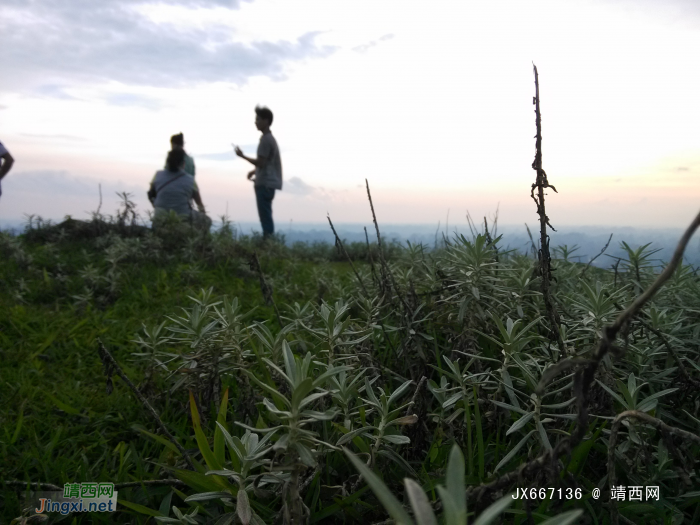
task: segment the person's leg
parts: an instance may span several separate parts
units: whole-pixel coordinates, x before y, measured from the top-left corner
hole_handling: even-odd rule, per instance
[[[272,212],[272,202],[274,198],[275,192],[275,188],[266,188],[266,195],[265,195],[267,202],[267,208],[269,211],[268,218],[267,216],[268,221],[267,230],[268,236],[274,235],[274,224]]]
[[[266,238],[274,233],[274,224],[272,218],[272,200],[274,196],[274,189],[270,189],[260,186],[255,187],[257,205],[259,217],[263,231],[263,236]]]

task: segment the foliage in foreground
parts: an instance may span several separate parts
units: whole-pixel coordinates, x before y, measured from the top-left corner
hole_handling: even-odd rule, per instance
[[[582,499],[517,501],[466,498],[466,488],[493,480],[551,448],[572,432],[576,418],[572,372],[555,377],[543,392],[537,388],[543,376],[562,355],[551,340],[532,258],[498,249],[500,239],[478,234],[469,240],[459,235],[432,253],[420,246],[395,247],[383,266],[376,243],[357,269],[359,281],[344,267],[341,275],[300,246],[259,245],[228,230],[210,237],[175,234],[132,236],[112,230],[87,241],[50,237],[35,242],[3,236],[5,294],[2,337],[5,386],[17,409],[5,409],[1,442],[3,457],[15,457],[2,477],[45,482],[143,480],[176,477],[181,484],[120,490],[121,522],[210,523],[328,523],[382,521],[389,516],[400,523],[458,523],[504,512],[511,523],[545,523],[550,519],[597,523],[608,520],[607,464],[611,422],[620,411],[638,410],[694,434],[700,430],[700,402],[692,381],[700,371],[695,359],[700,338],[700,281],[692,267],[680,266],[671,281],[627,328],[622,346],[602,361],[592,391],[591,422],[585,440],[568,456],[507,489],[547,487],[581,489]],[[664,523],[698,519],[700,496],[694,462],[700,451],[696,442],[666,436],[644,420],[624,419],[612,456],[619,486],[660,485],[661,501],[618,502],[621,515],[628,520]],[[649,247],[627,248],[627,256],[611,272],[570,262],[566,246],[558,253],[553,291],[561,312],[561,333],[567,355],[588,359],[606,325],[655,278]],[[161,434],[120,381],[109,398],[103,392],[94,340],[101,335],[132,378],[191,457],[196,470],[189,470],[178,448]],[[59,399],[62,386],[48,383],[48,398],[40,398],[29,385],[48,376],[74,383],[72,403]],[[259,250],[266,282],[273,290],[264,303],[259,275],[247,265],[252,250]],[[77,345],[61,359],[50,351],[58,342],[69,349],[71,336]],[[44,424],[58,423],[59,431],[38,431],[39,414]],[[86,430],[67,439],[61,427]],[[33,332],[31,350],[18,339]],[[48,371],[41,356],[47,356],[58,370]],[[590,498],[594,488],[603,490],[600,500]],[[386,510],[374,503],[371,490]]]

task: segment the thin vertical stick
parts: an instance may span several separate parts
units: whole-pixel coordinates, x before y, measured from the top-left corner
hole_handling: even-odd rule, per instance
[[[536,137],[536,154],[532,166],[537,173],[536,182],[532,184],[531,195],[537,206],[537,210],[540,220],[540,249],[538,253],[539,265],[539,270],[541,277],[541,288],[548,316],[551,331],[550,340],[555,341],[560,349],[559,358],[565,355],[566,349],[559,330],[559,317],[550,293],[551,267],[551,258],[549,248],[549,237],[546,230],[547,226],[556,231],[551,225],[545,211],[545,205],[544,192],[545,188],[551,188],[556,192],[556,188],[548,183],[546,174],[542,167],[542,155],[541,116],[540,109],[538,75],[537,68],[533,64],[536,92],[533,102],[535,106],[537,132]],[[536,188],[538,192],[537,198],[534,194]]]
[[[274,300],[270,286],[267,284],[256,252],[254,251],[250,262],[252,269],[257,271],[259,276],[262,294],[267,304],[272,304],[280,327],[284,327],[278,309]]]
[[[336,241],[339,245],[343,253],[350,264],[353,271],[366,297],[369,297],[369,294],[365,286],[363,281],[357,271],[352,261],[335,229],[329,215],[328,214],[327,218],[336,239]]]
[[[371,252],[371,248],[368,237],[368,232],[365,226],[364,229],[366,240],[368,257],[370,262],[370,266],[373,279],[373,281],[379,288],[379,285],[375,271],[373,258]]]
[[[104,365],[108,383],[108,391],[111,391],[111,376],[112,372],[116,372],[129,387],[135,395],[152,416],[165,436],[176,446],[186,461],[191,470],[195,470],[194,466],[188,453],[176,439],[167,429],[157,413],[128,377],[122,370],[118,363],[107,349],[98,337],[98,353]]]

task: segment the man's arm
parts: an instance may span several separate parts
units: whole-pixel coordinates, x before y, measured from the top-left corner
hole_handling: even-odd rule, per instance
[[[201,197],[197,183],[195,182],[193,187],[192,198],[194,200],[197,205],[200,212],[205,213],[205,208],[201,199]]]
[[[201,199],[200,193],[197,189],[193,194],[193,199],[197,205],[199,211],[203,213],[205,213],[205,208]]]
[[[255,158],[248,157],[244,154],[240,148],[236,146],[235,149],[235,153],[240,157],[246,160],[258,168],[262,168],[267,164],[267,159],[263,157]]]
[[[10,170],[14,162],[13,158],[8,151],[0,157],[3,159],[2,166],[0,166],[0,179],[2,179]]]

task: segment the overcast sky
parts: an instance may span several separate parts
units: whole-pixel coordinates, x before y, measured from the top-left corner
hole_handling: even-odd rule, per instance
[[[1,185],[0,224],[31,213],[58,220],[68,214],[81,219],[98,206],[101,183],[104,212],[115,212],[118,192],[131,192],[143,212],[150,207],[145,195],[154,172],[162,167],[172,134],[184,132],[187,151],[194,157],[201,194],[210,214],[247,222],[257,220],[252,184],[244,178],[251,165],[232,154],[231,142],[253,157],[259,136],[254,124],[254,105],[268,105],[275,115],[272,130],[281,148],[285,186],[272,205],[277,223],[325,221],[327,211],[338,223],[371,221],[363,180],[368,178],[380,223],[436,223],[450,214],[450,223],[465,223],[467,209],[474,218],[499,211],[502,224],[534,223],[536,207],[528,195],[536,173],[530,168],[534,157],[533,61],[539,69],[543,132],[543,167],[560,193],[547,195],[548,213],[554,225],[685,226],[700,209],[700,4],[697,0],[604,0],[507,2],[378,0],[217,0],[146,2],[135,0],[3,0],[0,10],[0,139],[17,161]]]

